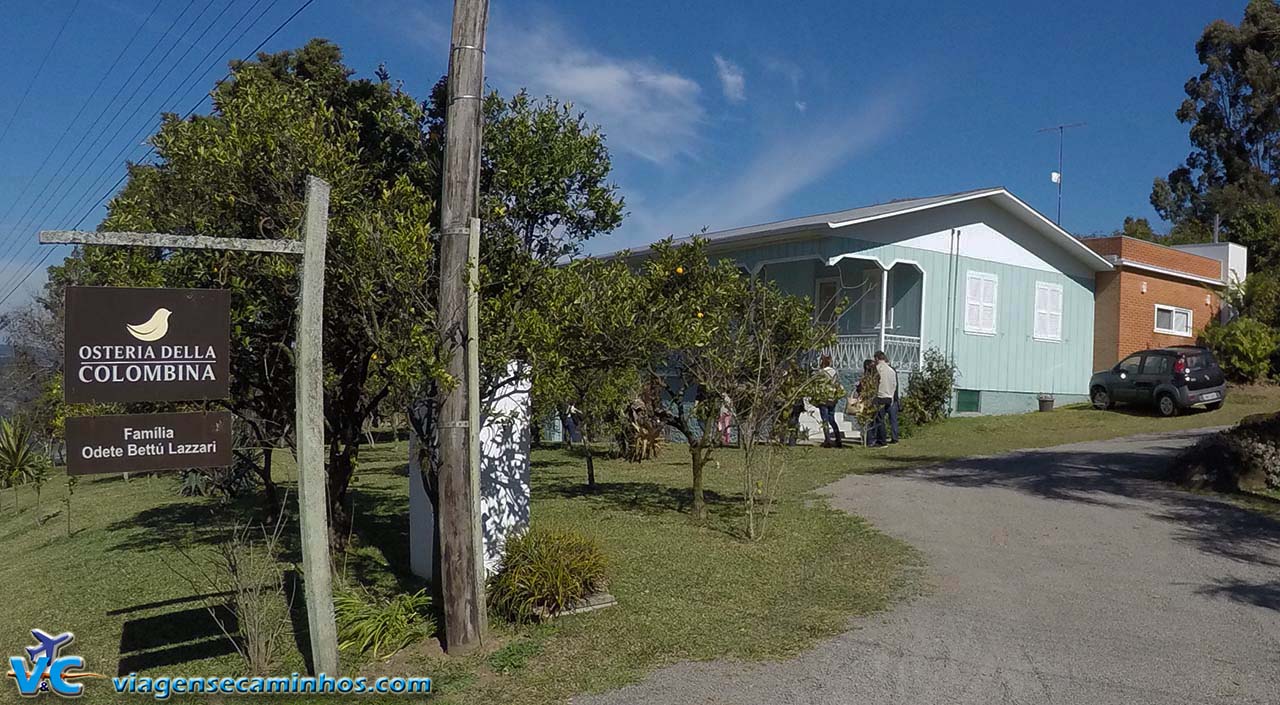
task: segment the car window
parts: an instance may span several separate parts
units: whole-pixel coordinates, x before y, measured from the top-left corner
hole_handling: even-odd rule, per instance
[[[1120,362],[1118,366],[1120,370],[1128,373],[1129,374],[1137,374],[1140,368],[1142,356],[1139,354],[1135,354]]]
[[[1147,355],[1144,359],[1142,373],[1150,375],[1166,375],[1170,373],[1172,369],[1172,357],[1165,355]]]
[[[1212,355],[1209,351],[1204,351],[1186,356],[1187,367],[1191,370],[1196,370],[1211,367],[1214,363],[1214,359]]]

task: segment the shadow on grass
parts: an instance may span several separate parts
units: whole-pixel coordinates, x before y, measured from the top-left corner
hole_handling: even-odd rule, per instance
[[[671,513],[689,516],[692,505],[692,489],[687,487],[674,487],[651,482],[598,482],[594,488],[589,488],[584,481],[565,478],[543,478],[534,482],[533,492],[543,498],[549,497],[588,502],[602,508],[631,512],[637,512],[652,516]],[[723,494],[706,488],[704,493],[708,514],[707,527],[736,537],[742,533],[742,523],[745,513],[740,496]]]
[[[1095,409],[1091,404],[1083,403],[1057,407],[1054,412],[1068,412],[1077,413],[1082,412],[1099,415],[1104,414],[1117,414],[1126,416],[1155,419],[1160,418],[1153,406],[1138,404],[1119,404],[1110,409]],[[1188,407],[1180,411],[1180,415],[1190,416],[1201,415],[1211,413],[1208,409],[1201,407]]]
[[[305,605],[303,577],[298,570],[287,570],[284,575],[286,591],[286,596],[292,596],[291,602],[289,606],[289,615],[291,630],[296,648],[303,658],[307,671],[314,673],[314,666],[311,647],[308,616]]]
[[[217,623],[203,605],[129,620],[123,624],[119,649],[120,657],[117,676],[235,654],[236,650]],[[219,618],[233,635],[239,630],[234,614],[229,610],[219,609]],[[184,602],[201,599],[197,596],[172,602]]]
[[[364,487],[351,490],[351,498],[354,520],[352,531],[355,542],[340,559],[349,579],[360,585],[376,587],[384,591],[414,592],[426,586],[427,582],[410,571],[408,498],[405,494],[391,490]],[[369,552],[366,548],[379,555],[381,560]]]

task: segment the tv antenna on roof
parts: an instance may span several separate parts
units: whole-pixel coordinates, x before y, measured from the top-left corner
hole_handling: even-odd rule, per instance
[[[1051,173],[1051,179],[1057,186],[1057,194],[1058,198],[1056,224],[1061,225],[1062,188],[1063,150],[1064,132],[1069,129],[1086,126],[1086,122],[1076,122],[1078,123],[1061,124],[1040,129],[1037,133],[1053,132],[1057,132],[1059,139],[1058,162],[1058,170]]]

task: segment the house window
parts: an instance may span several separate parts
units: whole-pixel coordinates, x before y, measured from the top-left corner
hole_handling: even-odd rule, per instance
[[[879,275],[879,269],[873,274],[868,276],[865,285],[865,292],[861,304],[861,329],[866,330],[879,330],[881,310],[881,291]],[[888,305],[885,310],[886,322],[886,329],[890,331],[893,327],[893,310],[892,305]],[[892,291],[892,272],[889,272],[889,290]]]
[[[979,413],[981,409],[981,398],[979,390],[974,390],[956,389],[956,413]]]
[[[839,296],[840,292],[839,281],[835,279],[820,279],[816,281],[815,302],[816,307],[815,318],[819,323],[831,325],[837,318],[837,311],[840,301]]]
[[[998,278],[993,274],[969,271],[966,276],[965,320],[964,329],[967,334],[995,335],[997,331],[997,298]]]
[[[1036,282],[1035,293],[1035,312],[1033,336],[1035,340],[1048,341],[1062,341],[1063,289],[1061,285],[1047,282]]]
[[[1186,337],[1192,337],[1192,310],[1159,304],[1155,304],[1155,323],[1154,328],[1155,332]]]

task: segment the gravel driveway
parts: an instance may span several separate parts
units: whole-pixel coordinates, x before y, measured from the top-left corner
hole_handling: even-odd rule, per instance
[[[728,662],[681,664],[656,672],[639,685],[577,701],[583,705],[745,703],[762,704],[817,703],[947,705],[1007,703],[1138,704],[1280,703],[1280,523],[1213,498],[1181,492],[1147,478],[1194,437],[1144,436],[1055,447],[893,474],[848,477],[829,487],[833,505],[868,518],[877,527],[918,547],[927,557],[935,591],[884,614],[854,621],[852,630],[793,660],[765,664]]]

